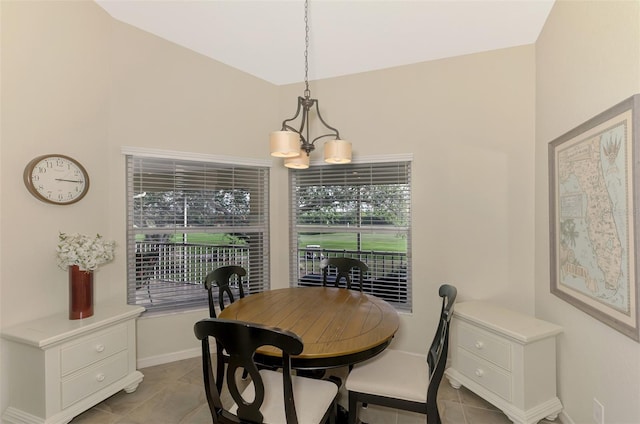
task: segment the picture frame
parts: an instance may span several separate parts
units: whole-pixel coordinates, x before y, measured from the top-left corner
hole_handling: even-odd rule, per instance
[[[640,185],[638,178],[640,155],[640,120],[638,115],[640,108],[640,93],[617,104],[550,142],[548,146],[549,172],[550,256],[550,289],[551,293],[636,341],[640,341],[640,336],[637,280],[640,270],[640,246],[638,213],[640,205]]]

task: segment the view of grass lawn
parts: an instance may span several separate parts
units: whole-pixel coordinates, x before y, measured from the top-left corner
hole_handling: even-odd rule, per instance
[[[357,245],[357,235],[353,233],[337,233],[307,234],[301,233],[299,236],[299,247],[303,248],[310,245],[319,245],[321,249],[338,250],[358,250]],[[362,234],[362,246],[360,250],[367,251],[400,252],[407,252],[406,239],[393,234]]]
[[[357,235],[354,233],[307,233],[299,234],[299,247],[304,248],[310,245],[318,245],[321,249],[338,250],[358,250],[357,241]],[[377,234],[363,233],[361,239],[362,246],[360,251],[397,252],[407,252],[406,238],[393,234]],[[242,239],[226,234],[191,233],[187,235],[187,242],[191,244],[214,245],[244,245],[245,243]],[[174,234],[165,241],[168,243],[177,243],[179,244],[183,242],[181,234]],[[141,234],[137,234],[136,241],[158,241],[146,238]]]

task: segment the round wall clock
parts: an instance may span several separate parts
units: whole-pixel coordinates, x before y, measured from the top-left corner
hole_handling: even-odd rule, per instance
[[[89,188],[89,176],[84,167],[76,160],[68,156],[57,154],[48,154],[35,158],[28,163],[23,174],[25,184],[30,193],[40,200],[50,204],[65,205],[77,202],[85,196]]]

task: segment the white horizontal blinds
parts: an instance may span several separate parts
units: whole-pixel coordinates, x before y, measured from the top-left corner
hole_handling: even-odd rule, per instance
[[[318,166],[303,170],[290,170],[292,209],[291,233],[292,257],[291,276],[296,285],[311,285],[320,284],[322,258],[340,256],[354,257],[367,263],[369,271],[365,277],[365,290],[391,302],[400,310],[411,310],[411,253],[410,249],[411,199],[411,161],[388,161],[376,163],[361,163],[345,165]]]
[[[246,294],[261,291],[268,287],[268,167],[240,165],[195,160],[137,156],[129,155],[127,159],[128,249],[128,303],[144,305],[149,310],[177,309],[206,305],[206,291],[202,284],[207,273],[222,265],[241,265],[249,274],[242,280]]]

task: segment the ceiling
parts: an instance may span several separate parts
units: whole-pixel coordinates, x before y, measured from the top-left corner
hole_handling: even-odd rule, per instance
[[[535,43],[555,0],[311,0],[309,4],[309,80],[321,79],[503,48]],[[304,81],[305,22],[303,0],[94,0],[114,18],[151,33],[277,85]]]

